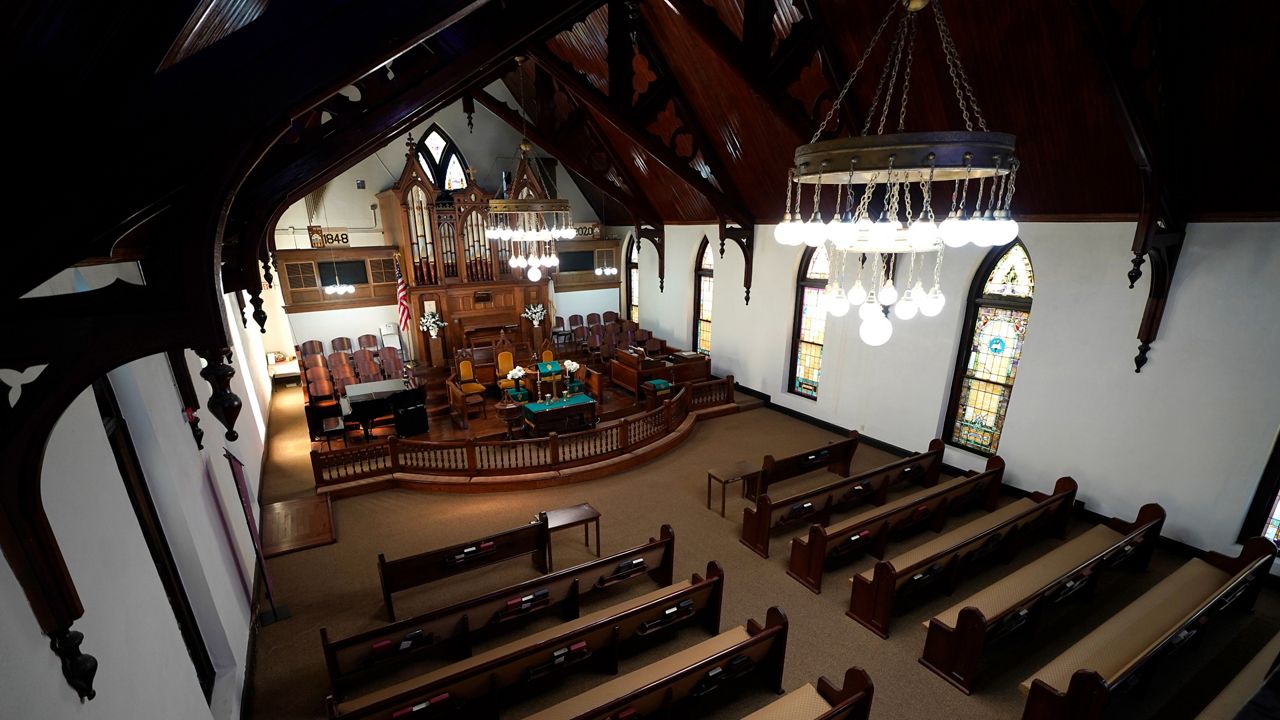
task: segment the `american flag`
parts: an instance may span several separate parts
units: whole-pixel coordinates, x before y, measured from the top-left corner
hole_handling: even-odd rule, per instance
[[[401,330],[407,332],[410,326],[411,316],[407,287],[400,268],[399,257],[395,257],[395,267],[397,286],[397,298],[399,317],[399,322]]]

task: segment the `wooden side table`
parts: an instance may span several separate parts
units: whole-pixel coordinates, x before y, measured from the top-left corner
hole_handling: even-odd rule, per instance
[[[546,511],[549,532],[575,527],[581,525],[584,530],[584,543],[590,548],[589,535],[589,525],[594,522],[595,528],[597,557],[601,557],[600,532],[600,512],[588,503],[583,503],[578,505]],[[553,569],[551,558],[551,549],[548,545],[548,572]]]
[[[727,485],[741,481],[744,476],[752,472],[753,468],[745,461],[738,461],[730,465],[712,468],[708,470],[707,489],[707,508],[712,510],[712,481],[718,482],[721,486],[721,504],[720,515],[725,518],[726,495]]]

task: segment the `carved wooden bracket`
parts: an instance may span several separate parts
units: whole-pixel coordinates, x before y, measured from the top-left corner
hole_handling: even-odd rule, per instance
[[[726,240],[731,240],[741,249],[744,259],[744,273],[743,280],[745,304],[749,305],[751,290],[753,270],[753,261],[755,238],[755,225],[742,226],[722,218],[719,224],[720,236],[720,256],[723,257],[725,250]]]
[[[662,226],[657,226],[645,223],[635,225],[635,234],[638,240],[648,240],[653,246],[658,256],[658,266],[659,288],[660,292],[664,292],[665,276],[665,234]]]

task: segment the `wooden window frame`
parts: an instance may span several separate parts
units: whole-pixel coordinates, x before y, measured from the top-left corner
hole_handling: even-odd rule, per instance
[[[1250,538],[1263,535],[1270,511],[1280,493],[1280,432],[1273,441],[1273,447],[1245,516],[1237,541],[1242,544]]]
[[[997,454],[998,446],[990,452],[953,442],[955,422],[968,361],[972,346],[976,320],[981,307],[990,307],[1022,311],[1030,315],[1033,299],[1001,296],[987,296],[983,292],[989,277],[1000,260],[1016,246],[1021,246],[1030,260],[1030,253],[1019,238],[1008,244],[992,247],[983,259],[974,275],[966,299],[966,308],[959,341],[943,429],[944,442],[949,446],[984,457],[991,457]],[[1003,439],[1003,417],[1000,421],[1000,434]],[[1008,386],[1011,399],[1013,385]]]
[[[817,402],[816,394],[812,397],[796,391],[795,386],[798,368],[804,303],[804,289],[809,288],[825,289],[830,279],[814,279],[807,276],[813,256],[818,248],[808,247],[802,254],[797,274],[792,331],[790,349],[787,388],[788,393],[804,399]],[[825,349],[825,327],[823,348]]]
[[[710,244],[708,238],[704,235],[695,258],[693,284],[693,304],[692,347],[694,351],[708,356],[711,354],[709,349],[704,353],[701,348],[702,294],[702,278],[710,278],[714,284],[714,270],[703,269],[703,259],[706,253],[710,251]],[[709,317],[705,320],[710,325],[712,321]]]
[[[638,239],[633,235],[626,244],[624,257],[625,287],[625,301],[624,314],[630,320],[632,307],[636,307],[636,317],[634,322],[639,322],[639,315],[638,294],[633,286],[632,270],[636,271],[635,282],[639,281],[639,265],[638,260],[639,252]],[[636,259],[633,261],[633,249]]]

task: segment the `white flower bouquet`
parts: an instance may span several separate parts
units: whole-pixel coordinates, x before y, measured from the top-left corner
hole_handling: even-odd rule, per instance
[[[542,304],[531,304],[525,306],[521,314],[521,316],[529,320],[536,326],[541,325],[547,316],[546,307]]]
[[[506,378],[514,381],[518,381],[526,375],[527,371],[522,366],[516,366],[506,374]]]
[[[440,330],[448,324],[441,318],[438,312],[428,311],[423,314],[420,321],[420,329],[429,333],[431,338],[437,338]]]
[[[565,360],[562,364],[564,369],[570,374],[576,373],[580,367],[580,364],[575,361],[571,360]]]

